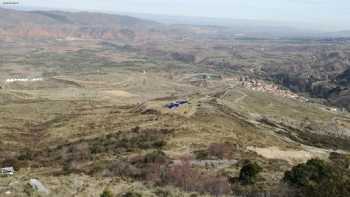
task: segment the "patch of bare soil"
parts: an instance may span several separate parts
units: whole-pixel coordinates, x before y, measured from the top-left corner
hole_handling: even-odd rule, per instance
[[[284,160],[292,164],[305,162],[310,159],[312,158],[319,157],[323,157],[326,153],[322,151],[318,151],[292,150],[282,150],[277,147],[260,148],[252,147],[248,147],[247,146],[248,150],[256,152],[259,155],[268,159],[279,159]]]
[[[118,90],[109,90],[107,91],[103,91],[103,93],[107,93],[106,94],[118,97],[136,97],[139,95],[132,94],[126,91]]]

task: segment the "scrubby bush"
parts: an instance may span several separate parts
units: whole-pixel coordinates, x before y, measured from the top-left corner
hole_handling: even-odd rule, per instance
[[[249,161],[246,161],[244,166],[241,168],[239,177],[239,181],[244,185],[251,184],[255,184],[256,182],[257,175],[262,171],[262,169],[257,163],[253,163]]]
[[[89,141],[89,146],[91,153],[95,154],[109,152],[118,153],[128,151],[132,151],[136,149],[159,149],[166,145],[166,141],[165,138],[174,130],[168,129],[146,129],[142,130],[138,127],[137,127],[128,132],[121,132],[110,134],[107,136],[97,138]]]
[[[231,159],[233,154],[233,148],[231,144],[225,143],[212,143],[214,144],[210,144],[208,148],[208,152],[209,156],[216,157],[214,158],[221,159]]]
[[[195,158],[199,160],[205,160],[209,158],[208,150],[197,150],[195,151],[194,152]]]
[[[327,197],[339,197],[350,196],[350,174],[349,169],[343,167],[343,166],[336,163],[331,163],[318,159],[311,159],[304,164],[300,164],[294,167],[289,171],[286,172],[283,180],[290,185],[302,191],[300,196]]]
[[[218,195],[227,194],[231,191],[230,185],[226,177],[198,169],[192,167],[189,158],[185,158],[175,164],[171,164],[170,160],[163,152],[159,151],[154,151],[147,154],[142,157],[139,156],[135,158],[135,157],[130,161],[133,165],[138,167],[138,169],[142,170],[142,174],[141,178],[147,182],[151,182],[159,186],[171,185],[180,188],[185,191],[204,193],[209,193],[214,195]],[[166,196],[167,192],[161,192],[161,196]]]
[[[32,152],[31,151],[26,149],[26,150],[21,151],[20,155],[17,157],[18,160],[23,161],[28,160],[32,160],[33,158]]]
[[[170,159],[165,153],[160,150],[156,150],[149,152],[144,155],[139,155],[131,157],[128,161],[132,166],[138,169],[141,173],[139,177],[143,179],[144,180],[159,184],[162,182],[161,178],[163,175],[164,171],[167,167],[171,160]]]
[[[188,159],[184,159],[178,164],[174,165],[167,169],[165,174],[163,180],[166,184],[173,185],[177,187],[181,188],[185,191],[192,191],[202,193],[209,193],[216,196],[225,194],[229,194],[231,190],[230,185],[226,177],[219,175],[214,174],[194,168],[191,165]]]
[[[209,145],[207,149],[202,150],[198,150],[194,152],[196,159],[204,160],[207,159],[232,159],[234,153],[234,149],[232,144],[226,143],[213,143]]]
[[[165,153],[163,151],[159,150],[154,150],[156,151],[151,151],[153,152],[147,153],[144,157],[144,163],[165,163],[170,160],[169,159]]]
[[[345,168],[345,169],[350,168],[350,155],[346,154],[342,154],[334,152],[332,152],[329,157],[330,160],[335,163],[340,167]]]
[[[332,172],[330,167],[323,161],[318,159],[311,159],[305,164],[301,164],[294,167],[293,167],[291,171],[286,172],[284,177],[284,181],[292,185],[298,186],[301,187],[306,187],[311,186],[315,184],[319,184],[322,180],[327,179],[328,179],[332,176]]]
[[[126,192],[119,195],[119,197],[142,197],[142,195],[136,192],[128,191],[130,192]]]
[[[107,170],[110,172],[106,173],[109,175],[107,176],[114,176],[125,177],[138,178],[142,177],[143,174],[141,169],[138,168],[128,162],[123,161],[119,160],[116,160],[112,162],[112,163],[108,168]]]
[[[158,188],[153,192],[156,196],[161,197],[172,197],[172,195],[170,191],[160,188]]]
[[[203,193],[209,193],[215,195],[229,194],[231,191],[231,187],[226,177],[218,174],[192,167],[189,159],[187,158],[175,163],[171,163],[170,160],[165,153],[159,150],[156,150],[143,155],[134,156],[127,161],[116,160],[118,161],[109,162],[104,168],[99,167],[99,170],[103,170],[103,174],[109,176],[127,177],[142,181],[149,182],[161,187],[166,185],[178,187],[185,191]],[[159,195],[166,196],[168,192],[160,192]],[[129,194],[119,195],[120,196],[128,196]]]
[[[101,197],[113,197],[113,194],[110,190],[106,189],[105,189],[100,196]]]

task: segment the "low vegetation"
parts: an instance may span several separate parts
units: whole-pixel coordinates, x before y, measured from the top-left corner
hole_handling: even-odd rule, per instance
[[[258,174],[262,171],[262,169],[257,163],[253,163],[249,161],[246,161],[244,166],[242,167],[240,171],[239,180],[243,185],[254,184],[256,183],[256,179]]]
[[[163,147],[166,143],[163,138],[172,131],[168,130],[141,130],[137,127],[130,132],[122,132],[114,134],[108,135],[106,137],[97,139],[91,142],[90,149],[91,153],[95,154],[98,153],[103,153],[113,151],[120,151],[124,150],[127,151],[131,151],[137,149],[142,149],[159,148]]]
[[[110,190],[106,189],[105,189],[100,196],[101,197],[113,197],[114,196],[112,192]]]
[[[213,143],[209,145],[207,149],[200,150],[194,151],[194,152],[196,159],[202,160],[211,159],[232,159],[233,154],[234,156],[234,151],[235,149],[233,144],[227,143]]]
[[[300,191],[297,196],[306,196],[321,197],[339,197],[350,196],[350,172],[349,168],[345,168],[341,163],[340,165],[335,161],[331,162],[327,162],[319,159],[311,159],[304,164],[300,164],[294,167],[289,171],[286,172],[283,180],[291,186]]]
[[[231,192],[231,188],[227,178],[224,176],[219,175],[214,173],[208,172],[192,167],[188,159],[183,159],[180,164],[176,164],[166,169],[165,173],[162,177],[164,183],[169,184],[190,192],[192,191],[202,193],[209,193],[215,196],[219,196],[224,194],[228,194]]]

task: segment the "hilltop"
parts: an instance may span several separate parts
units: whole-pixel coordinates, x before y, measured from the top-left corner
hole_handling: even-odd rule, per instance
[[[160,24],[150,21],[138,19],[133,17],[117,15],[104,14],[85,12],[76,12],[50,11],[20,11],[5,9],[0,9],[0,15],[2,19],[0,23],[1,28],[7,28],[1,32],[2,36],[13,38],[63,38],[67,37],[99,39],[133,39],[142,32],[149,31],[151,28],[160,26]]]

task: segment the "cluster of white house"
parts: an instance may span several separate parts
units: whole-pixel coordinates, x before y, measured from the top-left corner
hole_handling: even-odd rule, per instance
[[[21,82],[30,82],[43,81],[43,78],[9,78],[11,79],[6,79],[5,83],[6,81],[6,83]]]
[[[289,98],[296,99],[304,102],[308,100],[307,99],[299,95],[288,90],[281,89],[279,85],[265,83],[264,81],[246,78],[242,78],[240,79],[241,83],[241,86],[252,90],[261,92],[265,92],[279,96]]]

